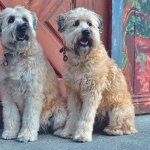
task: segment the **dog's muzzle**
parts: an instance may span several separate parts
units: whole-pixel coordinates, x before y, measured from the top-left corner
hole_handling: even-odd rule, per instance
[[[82,35],[80,39],[79,39],[77,43],[78,43],[79,46],[85,47],[89,46],[90,48],[92,45],[91,32],[87,29],[82,31]]]
[[[27,32],[29,28],[29,27],[27,23],[23,23],[23,24],[17,26],[16,31],[16,37],[17,41],[22,41],[30,39],[29,38],[28,34],[27,36]]]

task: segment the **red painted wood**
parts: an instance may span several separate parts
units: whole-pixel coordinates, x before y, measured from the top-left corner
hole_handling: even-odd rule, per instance
[[[57,32],[56,17],[58,14],[63,13],[70,10],[70,0],[57,0],[59,1],[53,0],[45,0],[43,3],[43,0],[34,1],[24,0],[12,0],[14,1],[6,0],[0,0],[0,2],[3,7],[3,8],[8,7],[13,7],[17,5],[22,5],[26,7],[28,9],[35,11],[38,17],[39,21],[38,20],[37,38],[41,44],[44,49],[46,55],[49,60],[50,60],[51,64],[54,68],[59,77],[62,77],[63,67],[63,61],[62,56],[59,52],[59,50],[62,46],[62,35]],[[104,43],[107,47],[108,43],[107,38],[108,28],[107,23],[108,25],[108,11],[105,11],[108,6],[108,1],[106,2],[105,0],[99,1],[88,0],[84,1],[76,0],[75,3],[75,7],[79,7],[83,6],[87,8],[92,9],[103,16],[104,24],[104,30],[102,36]]]
[[[123,72],[126,78],[126,80],[128,84],[128,89],[130,90],[131,94],[133,94],[134,78],[134,51],[133,53],[134,49],[134,37],[129,36],[127,35],[122,35],[126,37],[125,38],[126,45],[123,45],[123,54],[126,54],[126,60],[125,69],[124,67]],[[124,30],[123,34],[126,32]]]

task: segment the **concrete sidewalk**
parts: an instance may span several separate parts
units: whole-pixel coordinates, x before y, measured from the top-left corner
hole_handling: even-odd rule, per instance
[[[40,135],[39,134],[39,138],[36,142],[24,143],[20,143],[14,140],[4,140],[0,139],[0,150],[150,150],[150,115],[145,115],[143,116],[137,116],[136,119],[136,126],[139,131],[139,133],[133,135],[117,136],[110,136],[98,134],[94,134],[93,139],[93,141],[88,143],[76,143],[69,139],[65,139],[59,138],[49,134],[45,135],[46,134]]]

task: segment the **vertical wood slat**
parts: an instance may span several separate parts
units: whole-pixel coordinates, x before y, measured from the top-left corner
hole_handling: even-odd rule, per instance
[[[70,0],[70,9],[74,9],[75,5],[74,6],[75,0]]]
[[[122,46],[123,42],[122,40],[123,34],[122,36],[123,29],[123,25],[122,27],[123,21],[122,23],[123,13],[123,1],[119,1],[119,2],[115,0],[112,0],[112,6],[113,4],[112,11],[112,41],[113,39],[112,46],[111,55],[112,57],[116,62],[121,69],[122,67]]]

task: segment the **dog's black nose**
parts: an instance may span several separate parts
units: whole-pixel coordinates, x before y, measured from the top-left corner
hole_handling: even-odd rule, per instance
[[[24,24],[18,25],[17,28],[17,32],[21,33],[25,33],[28,28],[28,26],[25,22]]]
[[[90,31],[86,29],[87,30],[83,30],[82,33],[82,35],[85,37],[89,37],[90,33]]]

